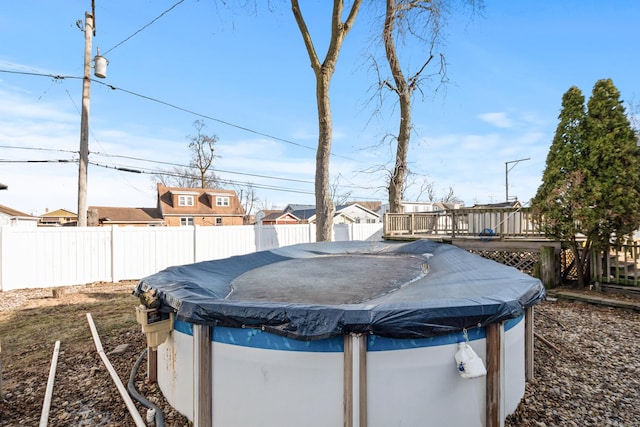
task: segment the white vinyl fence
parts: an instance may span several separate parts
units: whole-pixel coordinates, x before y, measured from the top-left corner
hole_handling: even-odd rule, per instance
[[[0,226],[0,291],[29,288],[52,287],[92,283],[98,281],[136,280],[171,266],[246,254],[301,243],[315,242],[315,224],[299,225],[202,227],[67,227],[53,228]],[[333,241],[364,240],[382,240],[382,223],[374,224],[338,224],[334,226]]]

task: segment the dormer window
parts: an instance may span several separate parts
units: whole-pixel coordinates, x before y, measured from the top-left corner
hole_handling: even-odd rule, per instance
[[[228,207],[230,203],[229,201],[229,197],[227,196],[216,196],[216,206],[221,206]]]
[[[194,206],[194,196],[190,195],[179,195],[178,198],[178,206]]]

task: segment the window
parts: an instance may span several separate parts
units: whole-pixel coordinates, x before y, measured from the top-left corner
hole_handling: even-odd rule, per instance
[[[179,195],[178,198],[178,206],[193,206],[194,204],[194,196],[190,195]]]
[[[216,206],[229,206],[229,197],[225,196],[216,196]]]
[[[194,218],[192,217],[181,217],[180,220],[180,225],[183,226],[193,226],[194,224]]]
[[[215,225],[217,226],[221,226],[222,224],[222,218],[220,217],[216,217],[215,220]]]

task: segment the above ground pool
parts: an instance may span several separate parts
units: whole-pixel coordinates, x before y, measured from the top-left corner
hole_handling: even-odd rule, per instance
[[[540,281],[511,268],[474,255],[451,245],[422,240],[413,242],[327,242],[297,245],[235,257],[168,268],[141,280],[134,292],[159,319],[169,319],[170,334],[149,346],[157,347],[157,381],[166,399],[196,425],[321,427],[332,426],[494,426],[515,410],[525,391],[526,313],[546,295]],[[486,370],[486,375],[464,376],[457,355],[464,346]]]

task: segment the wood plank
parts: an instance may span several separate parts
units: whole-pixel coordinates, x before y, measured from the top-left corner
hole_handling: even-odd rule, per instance
[[[343,369],[343,399],[344,427],[353,427],[353,349],[352,340],[350,335],[344,335],[343,342],[344,342]]]
[[[533,341],[534,333],[534,307],[530,306],[525,311],[525,378],[527,382],[533,380],[534,376],[534,345]]]
[[[196,389],[194,399],[194,427],[211,427],[213,422],[212,403],[212,366],[211,343],[211,329],[209,326],[193,324],[194,368],[194,381],[196,381]]]
[[[359,379],[360,405],[359,409],[360,427],[367,427],[368,423],[367,414],[368,407],[367,398],[367,335],[363,334],[359,336],[360,345],[359,360]]]
[[[500,427],[501,425],[501,366],[501,324],[497,323],[493,323],[486,327],[486,357],[487,361],[486,392],[486,427]]]

